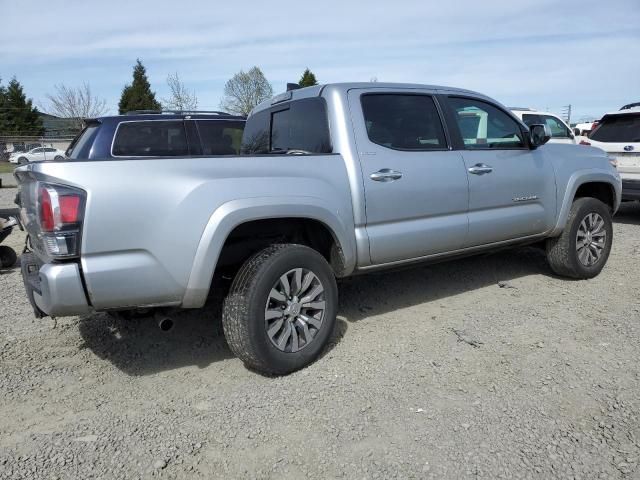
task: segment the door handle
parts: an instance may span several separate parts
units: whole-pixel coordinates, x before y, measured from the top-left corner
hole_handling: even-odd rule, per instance
[[[396,171],[386,168],[385,168],[371,174],[370,177],[373,181],[386,182],[394,181],[399,179],[403,176],[401,172]]]
[[[478,175],[482,175],[493,172],[493,167],[483,164],[479,163],[467,169],[469,170],[467,171],[472,174]]]

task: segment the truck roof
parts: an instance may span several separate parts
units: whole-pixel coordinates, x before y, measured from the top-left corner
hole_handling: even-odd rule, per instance
[[[471,90],[453,87],[435,85],[408,83],[378,82],[345,82],[341,83],[331,83],[302,88],[281,93],[257,105],[252,111],[250,115],[270,107],[277,103],[286,101],[319,96],[326,90],[344,93],[352,89],[414,89],[429,90],[435,92],[444,92],[452,94],[464,94],[476,97],[489,99],[486,95]]]

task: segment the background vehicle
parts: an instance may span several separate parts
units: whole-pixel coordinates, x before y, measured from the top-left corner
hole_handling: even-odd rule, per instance
[[[546,125],[549,129],[551,136],[549,143],[557,143],[576,144],[574,133],[568,125],[559,117],[551,113],[532,110],[533,109],[511,107],[511,111],[528,126],[536,124],[541,124]]]
[[[244,117],[235,116],[222,112],[139,111],[117,116],[111,116],[85,120],[86,128],[73,140],[66,153],[71,160],[102,160],[125,157],[169,157],[193,155],[230,155],[239,153],[245,121]]]
[[[336,278],[423,261],[436,261],[525,243],[545,242],[550,265],[556,273],[573,278],[591,278],[599,273],[608,259],[613,235],[611,216],[620,205],[620,177],[601,150],[567,145],[543,145],[548,139],[544,125],[526,126],[504,107],[484,95],[465,90],[409,84],[353,83],[310,87],[281,94],[253,109],[243,133],[243,156],[186,155],[152,162],[135,156],[122,156],[123,161],[39,163],[18,168],[23,218],[33,251],[22,255],[22,273],[36,316],[63,316],[97,311],[154,308],[165,319],[173,308],[200,308],[208,298],[214,276],[224,272],[234,278],[223,306],[223,328],[230,347],[247,365],[264,372],[283,374],[301,368],[317,358],[333,332],[337,308]],[[101,134],[86,135],[84,151],[89,143],[118,146],[118,130],[110,126]],[[130,144],[143,145],[135,136]]]
[[[611,161],[615,163],[622,179],[622,200],[640,200],[640,105],[605,114],[588,139],[582,139],[581,144],[597,147],[607,152]]]
[[[64,160],[65,156],[65,152],[61,150],[50,147],[38,147],[32,149],[27,152],[22,152],[12,153],[9,157],[9,162],[14,163],[25,164],[31,162],[50,160],[55,160],[57,161]]]
[[[599,121],[595,120],[591,122],[587,122],[577,123],[573,128],[573,132],[575,136],[580,136],[589,137],[590,133],[598,126],[598,122]]]
[[[640,102],[635,102],[623,106],[619,109],[621,110],[624,110],[640,107]]]

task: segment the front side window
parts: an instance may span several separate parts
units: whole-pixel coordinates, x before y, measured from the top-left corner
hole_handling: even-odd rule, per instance
[[[524,148],[525,144],[519,124],[512,118],[500,109],[486,102],[480,100],[457,97],[449,97],[449,102],[453,110],[466,149],[501,149]]]
[[[196,121],[202,145],[202,155],[239,155],[244,126],[244,122],[240,121],[216,120],[200,120]]]
[[[591,133],[590,138],[597,141],[606,142],[618,142],[622,143],[629,142],[640,142],[640,114],[624,114],[620,115],[613,115],[605,116],[600,122],[596,129]]]
[[[32,153],[35,154],[39,154],[43,152],[43,149],[41,148],[36,148],[32,150]]]
[[[433,150],[443,149],[447,147],[443,126],[434,101],[431,96],[410,94],[366,94],[361,97],[361,101],[368,138],[374,143],[388,148],[413,151]]]
[[[136,121],[119,123],[113,145],[112,152],[113,156],[180,156],[189,155],[184,125],[182,121]]]

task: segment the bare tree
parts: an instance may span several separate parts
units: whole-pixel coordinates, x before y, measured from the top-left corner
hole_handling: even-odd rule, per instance
[[[196,110],[198,105],[198,100],[194,91],[189,91],[179,77],[178,72],[168,75],[167,80],[171,95],[170,99],[162,99],[163,106],[168,109],[172,110],[191,111]]]
[[[241,71],[233,76],[225,85],[224,92],[224,97],[219,106],[224,110],[239,115],[248,115],[253,108],[260,103],[273,95],[273,89],[271,85],[267,80],[261,70],[256,65],[247,72]]]
[[[72,120],[74,126],[78,130],[82,128],[83,119],[97,117],[103,115],[107,112],[106,100],[100,98],[92,94],[91,89],[88,83],[83,83],[82,87],[69,87],[63,84],[53,86],[56,93],[45,95],[49,102],[49,106],[44,108],[44,110],[54,115]]]

